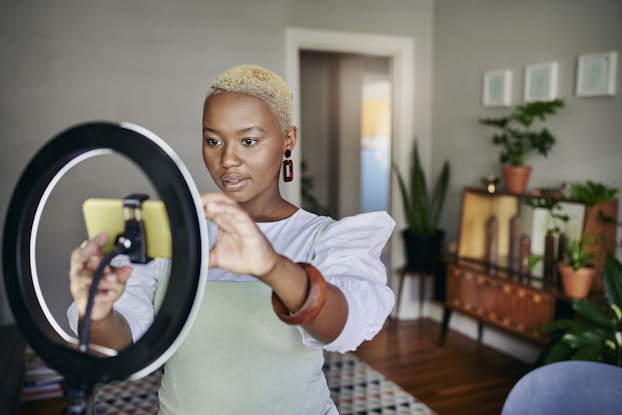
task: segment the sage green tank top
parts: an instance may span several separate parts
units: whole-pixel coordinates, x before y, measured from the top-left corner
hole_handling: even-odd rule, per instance
[[[160,414],[199,415],[257,415],[270,414],[285,415],[302,414],[306,415],[339,414],[331,398],[322,369],[324,361],[322,349],[306,347],[302,342],[301,335],[295,326],[286,325],[276,317],[270,302],[271,288],[262,282],[220,282],[208,281],[200,310],[191,329],[179,348],[165,364],[161,387],[159,392]],[[159,284],[166,286],[166,280]]]

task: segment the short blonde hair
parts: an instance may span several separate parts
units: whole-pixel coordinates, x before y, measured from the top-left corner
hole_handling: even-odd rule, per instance
[[[230,92],[244,94],[258,98],[265,102],[272,110],[276,116],[283,131],[285,131],[291,127],[293,110],[293,94],[282,77],[267,69],[259,66],[245,64],[232,67],[221,73],[214,81],[207,93],[206,100],[212,96],[225,92]]]

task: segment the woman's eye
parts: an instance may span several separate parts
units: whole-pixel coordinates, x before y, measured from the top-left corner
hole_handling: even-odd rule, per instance
[[[220,140],[219,140],[215,138],[205,138],[204,141],[208,146],[215,147],[220,145]]]
[[[257,144],[258,140],[254,138],[244,138],[242,141],[243,145],[248,146],[253,146]]]

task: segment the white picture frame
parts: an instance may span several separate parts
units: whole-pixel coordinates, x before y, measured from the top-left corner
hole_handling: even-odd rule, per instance
[[[611,51],[607,52],[579,55],[577,62],[576,95],[580,97],[613,96],[616,91],[616,78],[617,52]]]
[[[483,98],[482,103],[484,107],[507,107],[511,105],[511,92],[512,74],[510,70],[495,70],[484,72],[483,81]]]
[[[551,62],[534,64],[526,66],[525,71],[524,96],[525,102],[542,101],[551,101],[557,98],[558,68],[557,62]]]

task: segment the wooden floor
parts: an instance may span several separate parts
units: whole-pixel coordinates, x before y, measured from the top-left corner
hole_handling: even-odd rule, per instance
[[[529,369],[528,365],[506,356],[453,331],[448,332],[444,348],[436,347],[441,325],[429,319],[406,321],[389,320],[381,331],[373,340],[363,343],[355,353],[360,358],[421,401],[440,415],[499,415],[505,399],[512,387]]]

